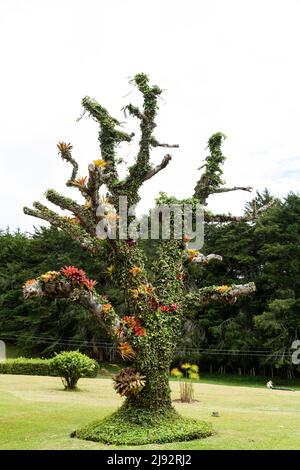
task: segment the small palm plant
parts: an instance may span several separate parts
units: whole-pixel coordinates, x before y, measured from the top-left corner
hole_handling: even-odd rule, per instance
[[[191,403],[194,399],[194,395],[193,380],[199,380],[200,376],[199,375],[199,370],[198,366],[194,364],[192,365],[188,363],[184,363],[178,368],[173,368],[171,371],[171,375],[175,377],[179,380],[180,384],[180,402]]]

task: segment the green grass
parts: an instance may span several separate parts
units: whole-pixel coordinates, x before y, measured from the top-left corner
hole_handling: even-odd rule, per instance
[[[114,394],[110,380],[106,379],[83,379],[79,382],[80,392],[63,392],[60,378],[50,377],[0,375],[0,449],[131,449],[135,447],[106,445],[93,442],[70,438],[70,433],[98,419],[104,418],[117,409],[123,400]],[[200,383],[195,385],[195,397],[198,401],[191,404],[182,404],[175,401],[175,407],[183,416],[196,418],[212,423],[216,433],[208,438],[184,442],[138,446],[139,449],[300,449],[300,392],[272,391],[261,388]],[[174,400],[178,398],[178,383],[171,382]],[[219,411],[220,418],[211,418],[212,411]]]
[[[293,389],[294,390],[300,390],[300,380],[296,379],[292,380],[275,377],[275,378],[260,376],[240,376],[236,374],[227,374],[223,375],[217,374],[201,373],[200,383],[208,383],[222,385],[233,385],[237,386],[258,387],[265,387],[267,382],[271,379],[275,385]]]

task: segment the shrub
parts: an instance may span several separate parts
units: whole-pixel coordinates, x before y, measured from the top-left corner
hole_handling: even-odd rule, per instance
[[[6,362],[0,363],[0,374],[25,375],[48,376],[61,376],[53,368],[51,365],[51,360],[38,358],[33,359],[29,358],[19,357],[20,358],[10,359],[6,360]],[[92,360],[95,365],[93,369],[91,368],[87,370],[84,376],[91,378],[96,377],[99,369],[99,365],[96,361]]]
[[[44,359],[32,359],[20,357],[15,359],[8,359],[6,362],[0,363],[0,373],[3,374],[26,375],[33,375],[46,376],[51,375],[50,370],[50,360]]]
[[[96,362],[78,351],[65,351],[61,353],[56,355],[50,362],[51,369],[55,374],[60,376],[66,390],[75,390],[77,383],[80,378],[90,376],[88,377],[95,376],[98,371],[98,366]]]

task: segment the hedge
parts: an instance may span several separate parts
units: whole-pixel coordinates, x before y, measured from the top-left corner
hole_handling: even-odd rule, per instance
[[[6,362],[0,363],[0,374],[26,375],[49,376],[59,376],[55,372],[50,365],[50,359],[39,359],[41,358],[33,359],[20,357],[15,359],[8,359]],[[99,364],[94,360],[96,367],[90,372],[84,376],[92,378],[97,376],[99,369]]]

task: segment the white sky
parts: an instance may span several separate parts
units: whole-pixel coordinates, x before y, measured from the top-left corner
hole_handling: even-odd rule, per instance
[[[151,206],[160,190],[181,197],[189,197],[200,174],[196,171],[206,154],[206,142],[213,132],[222,131],[229,137],[222,148],[228,159],[224,167],[224,176],[228,185],[251,185],[256,189],[267,187],[278,196],[284,196],[289,190],[297,191],[300,172],[300,149],[299,128],[300,106],[300,67],[299,57],[300,35],[300,1],[294,0],[79,0],[0,0],[0,39],[1,49],[0,102],[0,229],[8,226],[31,231],[33,225],[40,225],[39,220],[23,214],[22,207],[43,198],[42,194],[49,187],[74,197],[78,191],[65,188],[65,180],[70,176],[70,167],[57,156],[56,142],[61,141],[71,142],[80,165],[80,175],[85,176],[89,161],[99,157],[96,124],[87,117],[76,123],[81,111],[81,98],[86,95],[94,97],[117,117],[122,119],[121,107],[138,98],[127,79],[140,71],[148,73],[154,82],[166,90],[159,114],[157,136],[160,141],[180,144],[180,149],[172,151],[173,159],[167,168],[144,185],[141,212]],[[240,192],[211,197],[209,207],[215,211],[240,213],[249,194]],[[130,161],[134,155],[134,146],[122,148],[119,153]],[[166,152],[162,148],[153,153],[153,162],[158,163]],[[135,122],[131,120],[127,131],[135,130]]]

